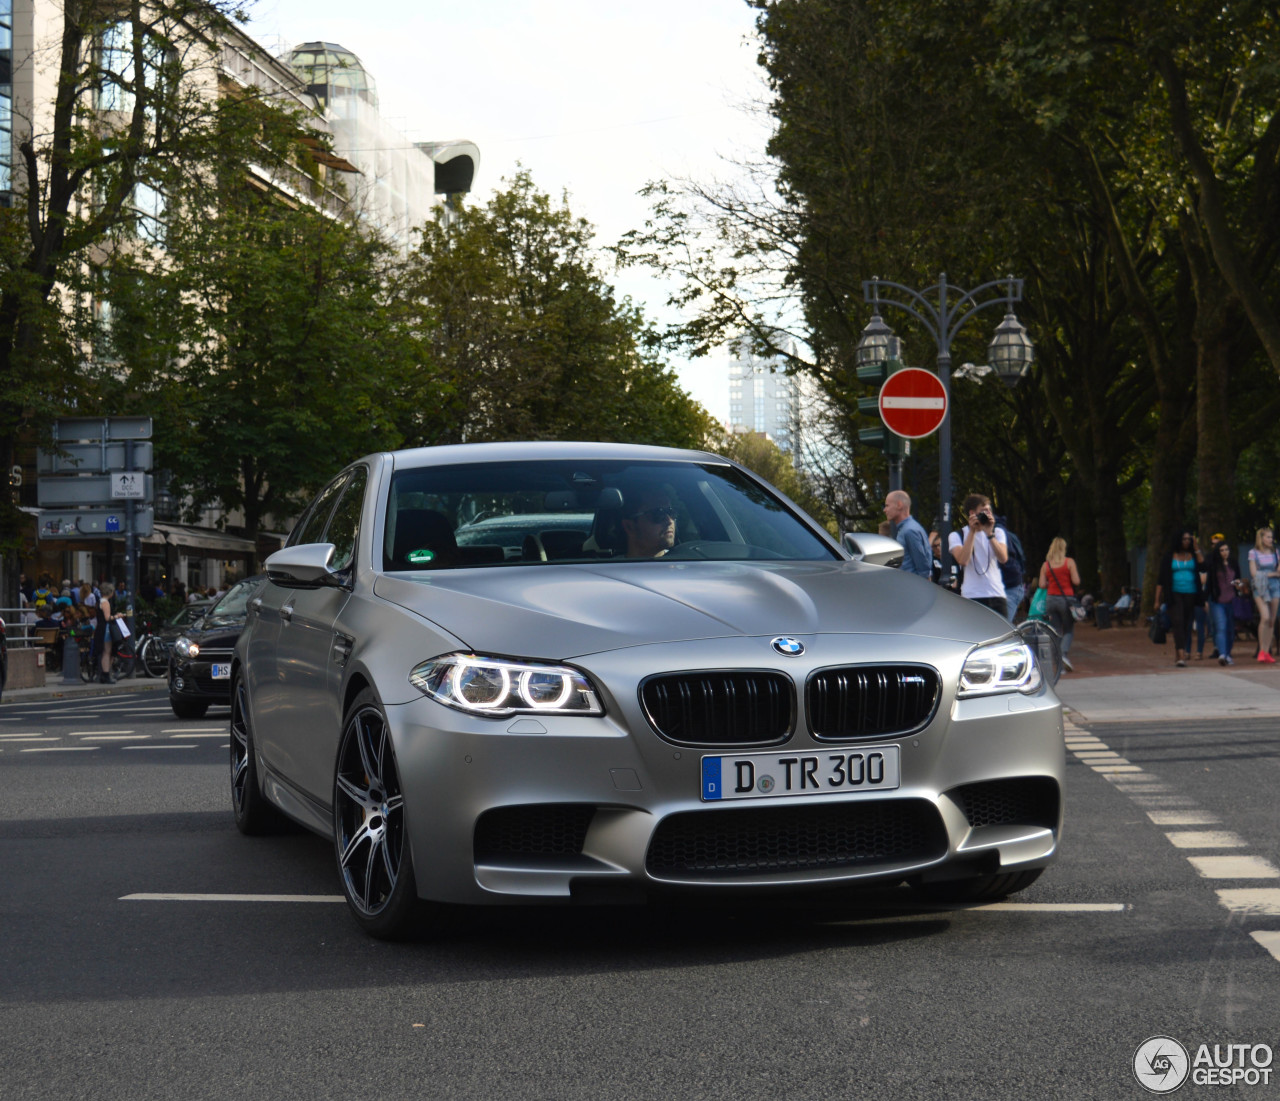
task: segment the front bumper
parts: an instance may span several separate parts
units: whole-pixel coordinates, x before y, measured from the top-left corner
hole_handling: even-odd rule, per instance
[[[171,698],[230,705],[230,678],[213,679],[213,664],[230,666],[231,656],[221,656],[206,658],[203,654],[195,660],[181,658],[171,652],[169,661],[168,674],[169,693]]]
[[[546,901],[679,890],[705,894],[747,890],[769,892],[1039,868],[1055,859],[1061,829],[1064,770],[1061,707],[1051,692],[957,700],[945,665],[957,665],[967,647],[954,648],[943,663],[943,699],[930,725],[910,736],[839,745],[811,737],[802,712],[785,751],[817,754],[887,744],[900,746],[901,785],[893,791],[797,796],[719,803],[701,800],[701,760],[707,754],[776,752],[735,747],[690,748],[665,742],[649,727],[636,697],[638,683],[655,669],[759,664],[758,653],[724,653],[711,663],[702,655],[669,646],[645,656],[646,646],[579,662],[607,695],[607,715],[597,718],[540,715],[491,720],[476,718],[425,699],[386,708],[405,794],[406,820],[419,892],[423,898],[465,904]],[[923,660],[923,652],[907,649],[880,660]],[[805,670],[790,666],[802,686]],[[739,639],[741,650],[756,640]]]

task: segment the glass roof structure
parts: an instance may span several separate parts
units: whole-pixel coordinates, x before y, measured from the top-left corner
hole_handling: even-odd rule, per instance
[[[366,71],[357,55],[338,44],[318,41],[305,43],[294,48],[284,59],[299,75],[311,93],[327,108],[336,106],[335,100],[345,97],[357,96],[373,107],[378,107],[376,84],[372,76]]]

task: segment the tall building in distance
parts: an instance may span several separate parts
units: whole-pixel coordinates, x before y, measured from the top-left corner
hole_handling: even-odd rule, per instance
[[[730,344],[732,359],[729,370],[729,429],[736,433],[758,432],[773,440],[781,450],[790,454],[795,465],[799,465],[801,387],[798,378],[785,373],[786,362],[780,357],[761,357],[752,353],[746,340],[742,339]]]

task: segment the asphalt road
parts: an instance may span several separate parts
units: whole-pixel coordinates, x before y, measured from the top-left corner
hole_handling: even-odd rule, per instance
[[[1280,1054],[1280,962],[1263,943],[1280,925],[1280,914],[1246,913],[1218,892],[1280,888],[1280,879],[1206,878],[1203,853],[1238,855],[1280,868],[1280,746],[1275,721],[1194,726],[1097,726],[1075,741],[1068,781],[1068,831],[1061,861],[1010,906],[956,911],[911,909],[890,893],[855,911],[796,907],[656,910],[528,909],[469,913],[459,931],[441,940],[390,946],[364,937],[341,904],[329,845],[306,832],[250,840],[235,832],[227,805],[226,709],[184,723],[155,696],[0,706],[0,1097],[7,1098],[787,1098],[1118,1098],[1146,1096],[1131,1073],[1136,1048],[1157,1033],[1196,1044],[1267,1043]],[[128,899],[132,894],[303,895],[310,901],[192,901]],[[1187,1083],[1179,1095],[1269,1097],[1280,1085],[1214,1088]],[[1211,849],[1180,848],[1165,835],[1187,831],[1218,834]]]

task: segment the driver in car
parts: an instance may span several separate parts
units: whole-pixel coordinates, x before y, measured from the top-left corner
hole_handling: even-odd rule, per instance
[[[621,519],[621,526],[627,540],[626,557],[641,558],[654,558],[663,556],[675,545],[676,531],[676,512],[667,493],[659,488],[647,488],[640,491],[634,509]]]

